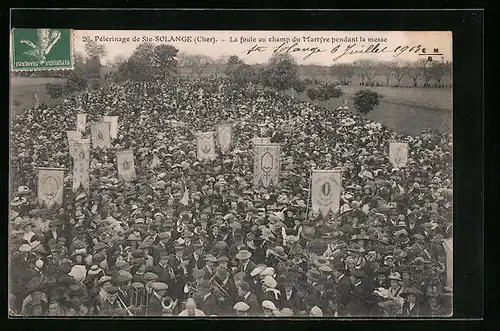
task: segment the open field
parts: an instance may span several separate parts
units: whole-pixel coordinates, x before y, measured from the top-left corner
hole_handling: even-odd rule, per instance
[[[51,105],[60,101],[52,99],[45,91],[45,84],[49,83],[58,84],[63,84],[66,80],[63,78],[40,78],[18,77],[11,77],[10,106],[11,115],[17,114],[18,112],[34,106],[34,94],[37,93],[41,103],[45,103]]]

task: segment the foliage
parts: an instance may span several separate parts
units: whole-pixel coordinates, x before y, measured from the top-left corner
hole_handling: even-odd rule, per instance
[[[317,89],[313,88],[314,87],[309,87],[306,92],[310,100],[313,101],[317,99],[318,92]]]
[[[45,86],[45,88],[47,92],[51,98],[58,98],[62,96],[63,95],[64,87],[62,84],[57,84],[47,83]]]
[[[213,62],[212,58],[208,56],[204,55],[189,55],[184,53],[180,53],[178,57],[179,59],[179,64],[181,67],[191,70],[188,77],[192,77],[194,75],[201,77],[206,67]]]
[[[331,66],[329,72],[330,70],[330,74],[334,76],[339,78],[339,79],[343,84],[350,80],[353,76],[355,72],[355,68],[353,64],[349,63],[339,63]]]
[[[238,56],[233,55],[229,57],[224,72],[227,75],[225,76],[231,77],[238,66],[239,66],[244,63],[243,62]]]
[[[370,60],[361,60],[354,62],[354,63],[356,70],[357,75],[361,78],[362,84],[364,85],[366,79],[366,83],[371,84],[373,83],[373,79],[376,75],[378,70],[377,65],[374,61]]]
[[[83,72],[75,71],[68,77],[65,87],[67,93],[72,93],[78,91],[84,90],[88,85],[88,83]]]
[[[375,92],[366,89],[364,90],[358,90],[353,97],[354,101],[354,105],[358,112],[365,114],[369,113],[371,111],[380,104],[380,102],[383,96]]]
[[[305,91],[307,86],[306,82],[304,80],[300,79],[296,79],[293,83],[293,88],[297,93],[301,93]]]
[[[298,73],[298,67],[294,59],[288,54],[275,54],[270,58],[269,62],[264,71],[264,81],[266,85],[281,91],[286,90],[292,87],[293,83],[297,80]]]

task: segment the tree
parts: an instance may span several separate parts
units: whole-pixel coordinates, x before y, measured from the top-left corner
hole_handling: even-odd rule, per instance
[[[87,55],[87,62],[86,60],[87,68],[87,75],[90,77],[101,78],[101,60],[107,53],[105,46],[94,41],[90,41],[85,44],[84,48]]]
[[[214,70],[215,70],[214,74],[217,78],[219,74],[219,73],[224,72],[224,70],[228,61],[229,57],[225,55],[223,55],[219,57],[214,61]]]
[[[156,69],[156,74],[164,78],[172,75],[177,74],[177,61],[176,57],[178,52],[178,49],[171,45],[161,44],[155,47],[153,51],[153,65]]]
[[[237,67],[243,63],[243,61],[237,56],[233,55],[228,58],[224,71],[227,76],[232,76],[234,69],[235,71]]]
[[[112,61],[113,65],[117,66],[118,67],[122,64],[127,61],[127,60],[124,55],[120,54],[116,55]]]
[[[243,63],[241,63],[233,70],[232,70],[230,78],[233,82],[234,83],[239,86],[244,86],[248,84],[249,82],[253,82],[256,80],[257,74],[256,74],[251,66],[247,64]]]
[[[384,76],[386,80],[386,86],[389,86],[390,84],[390,79],[392,78],[393,74],[393,70],[392,63],[384,61],[380,61],[378,65],[378,73]]]
[[[417,68],[419,68],[422,77],[424,81],[424,87],[428,87],[429,85],[430,80],[432,79],[432,75],[431,64],[434,61],[430,61],[427,59],[421,59],[415,62],[415,64]]]
[[[406,62],[396,61],[392,62],[389,63],[392,69],[392,77],[396,80],[397,84],[395,85],[400,86],[401,82],[402,79],[410,74],[410,67],[411,69],[410,63]]]
[[[377,72],[376,65],[374,61],[370,60],[359,60],[354,63],[354,64],[356,68],[357,75],[361,78],[362,85],[365,85],[365,80],[370,86],[373,82],[373,79],[375,76]]]
[[[309,99],[312,101],[316,100],[316,98],[317,94],[318,94],[316,89],[312,87],[309,87],[306,92]]]
[[[264,75],[266,76],[266,80],[269,86],[281,91],[289,89],[297,78],[298,67],[295,61],[291,55],[281,53],[283,54],[274,54],[270,59],[264,71]]]
[[[188,78],[194,76],[192,75],[196,75],[200,78],[203,73],[204,69],[211,63],[214,61],[209,56],[203,55],[191,55],[183,53],[180,53],[178,57],[179,65],[182,67],[187,69],[189,73]]]
[[[383,96],[375,92],[368,90],[359,90],[355,93],[354,100],[354,105],[358,112],[363,114],[367,114],[380,104],[380,102]]]
[[[293,83],[293,88],[297,93],[301,93],[305,91],[306,87],[306,82],[304,80],[300,79],[296,79]]]
[[[355,72],[355,69],[353,64],[349,63],[339,63],[331,66],[329,71],[331,75],[335,76],[333,77],[338,77],[342,84],[347,84],[353,76]]]
[[[439,87],[443,78],[445,74],[445,63],[444,63],[437,61],[431,61],[428,68],[429,74],[431,78],[435,81],[438,86]]]
[[[413,63],[409,66],[408,70],[408,74],[410,78],[411,78],[413,82],[413,86],[416,87],[418,86],[418,80],[422,75],[422,71],[420,67],[415,63]]]
[[[64,89],[63,85],[59,84],[55,84],[47,83],[45,86],[45,88],[47,92],[51,98],[58,98],[62,96],[63,94],[63,89]]]

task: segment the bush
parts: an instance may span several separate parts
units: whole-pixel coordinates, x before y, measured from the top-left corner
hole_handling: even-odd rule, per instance
[[[293,88],[297,93],[301,93],[305,91],[306,89],[306,83],[305,81],[300,79],[296,79],[293,84]]]
[[[68,78],[66,82],[66,89],[67,93],[72,93],[72,92],[84,90],[87,86],[87,80],[83,74],[79,72],[75,71]]]
[[[51,98],[58,98],[62,96],[63,95],[64,87],[63,85],[59,84],[55,84],[47,83],[45,86],[45,88],[47,92]]]
[[[324,84],[326,85],[322,85],[319,89],[317,98],[324,101],[328,100],[332,98],[339,98],[343,93],[341,89],[341,88],[336,85],[332,84]]]
[[[365,114],[371,111],[380,104],[380,102],[383,96],[375,92],[368,90],[360,90],[355,93],[355,95],[353,99],[355,108],[361,113]]]
[[[308,87],[306,94],[307,92],[307,95],[311,101],[312,101],[316,100],[318,93],[318,91],[314,88],[310,87],[309,89]]]

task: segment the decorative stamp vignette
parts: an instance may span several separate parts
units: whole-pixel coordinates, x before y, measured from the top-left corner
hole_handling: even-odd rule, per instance
[[[74,70],[73,32],[71,29],[19,29],[13,28],[11,32],[11,71],[18,71],[56,70]]]

